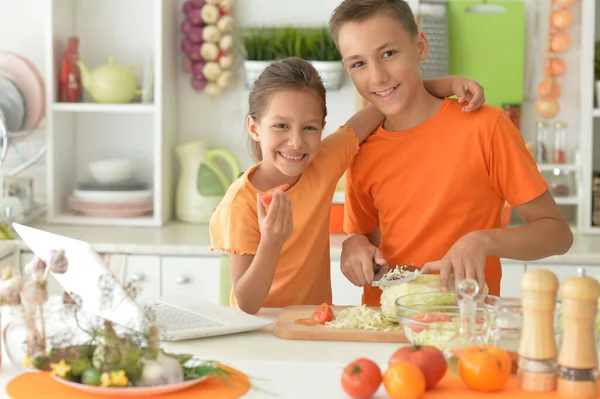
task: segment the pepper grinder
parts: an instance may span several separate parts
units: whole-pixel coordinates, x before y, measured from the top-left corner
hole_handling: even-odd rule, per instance
[[[558,286],[558,280],[555,274],[545,269],[533,269],[525,272],[519,281],[522,292],[522,328],[518,362],[518,373],[520,389],[527,391],[536,391],[541,392],[554,391],[556,387],[557,373],[556,361],[557,351],[554,330],[554,316]]]
[[[600,285],[596,279],[585,276],[585,269],[578,268],[577,275],[564,280],[560,287],[560,295],[562,299],[562,319],[563,323],[562,343],[558,361],[559,371],[557,390],[560,397],[570,399],[580,399],[595,398],[597,394],[597,368],[598,364],[596,344],[596,326],[597,302],[600,295]]]

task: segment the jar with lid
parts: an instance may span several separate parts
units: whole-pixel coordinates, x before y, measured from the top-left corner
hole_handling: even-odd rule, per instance
[[[549,181],[550,190],[553,196],[569,196],[571,192],[572,184],[572,178],[571,174],[568,170],[555,167],[552,172],[552,176]]]
[[[567,130],[567,124],[563,122],[556,122],[554,125],[554,143],[553,158],[553,162],[559,164],[564,164],[566,161],[566,152]]]
[[[536,163],[549,163],[549,153],[551,140],[550,139],[550,127],[549,123],[541,121],[536,122],[535,148],[534,154]]]
[[[521,119],[521,104],[516,104],[507,103],[503,104],[503,109],[508,118],[513,122],[518,129],[520,129]]]
[[[511,361],[511,374],[516,375],[518,370],[518,355],[521,338],[522,316],[521,300],[518,298],[498,298],[495,302],[493,308],[493,315],[495,322],[491,328],[488,336],[489,344],[504,350],[509,354]]]

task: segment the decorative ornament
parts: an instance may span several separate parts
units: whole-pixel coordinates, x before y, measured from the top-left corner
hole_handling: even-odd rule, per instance
[[[568,8],[577,2],[577,0],[550,0],[549,28],[546,52],[546,58],[543,65],[543,77],[538,87],[539,98],[536,107],[537,112],[542,118],[551,119],[558,115],[561,108],[558,100],[562,94],[562,89],[560,84],[557,79],[565,74],[567,66],[565,60],[557,55],[565,53],[570,49],[571,43],[571,39],[569,35],[566,31],[573,25],[573,14]]]
[[[231,0],[186,0],[183,6],[185,17],[181,24],[181,30],[184,36],[181,42],[181,48],[184,54],[181,64],[181,68],[184,73],[191,74],[190,84],[194,90],[203,92],[213,97],[218,95],[233,83],[234,79],[233,69],[234,65],[234,43],[233,39],[234,21],[231,15]]]

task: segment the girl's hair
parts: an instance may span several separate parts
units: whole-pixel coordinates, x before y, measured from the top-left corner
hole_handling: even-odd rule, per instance
[[[326,92],[322,80],[317,71],[310,63],[302,59],[295,57],[289,57],[274,62],[265,68],[254,83],[249,95],[249,108],[248,115],[258,122],[264,115],[268,107],[271,96],[279,91],[286,90],[312,90],[319,96],[323,110],[323,119],[327,116],[326,99]],[[251,139],[250,144],[251,153],[257,161],[262,161],[262,155],[259,143]]]

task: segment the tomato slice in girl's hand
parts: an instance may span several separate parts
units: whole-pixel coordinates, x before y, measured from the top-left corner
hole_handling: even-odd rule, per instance
[[[279,190],[283,191],[287,190],[290,186],[288,183],[281,185],[273,188],[265,192],[260,194],[259,197],[262,203],[265,207],[267,207],[271,204],[273,193],[274,193]]]
[[[327,303],[324,303],[319,306],[311,316],[312,320],[320,324],[325,324],[325,323],[333,320],[334,316],[333,312],[331,308]]]

